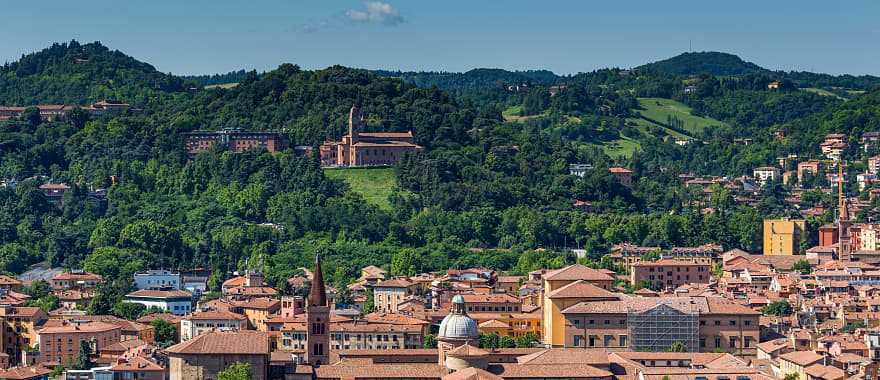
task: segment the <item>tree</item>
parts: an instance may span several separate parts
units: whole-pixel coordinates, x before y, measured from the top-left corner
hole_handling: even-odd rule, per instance
[[[489,334],[479,334],[479,347],[489,349],[496,349],[500,347],[500,336],[496,333]]]
[[[37,307],[48,314],[50,312],[59,308],[60,306],[60,302],[59,298],[55,296],[50,294],[36,299],[32,299],[27,301],[26,305],[32,307]]]
[[[231,365],[218,373],[218,380],[250,380],[252,377],[252,370],[250,364],[241,362],[236,362]]]
[[[428,349],[430,349],[437,348],[438,344],[438,342],[436,338],[433,334],[428,334],[424,336],[423,343],[423,348]]]
[[[670,352],[686,352],[686,346],[680,341],[676,341],[671,344],[671,345],[668,350]]]
[[[118,317],[129,320],[135,320],[143,315],[146,310],[146,306],[142,304],[132,302],[120,301],[115,304],[112,309],[112,314]]]
[[[801,260],[798,261],[792,266],[792,270],[800,272],[802,274],[808,274],[812,272],[812,268],[810,264],[807,260]]]
[[[502,337],[501,338],[499,344],[500,348],[512,348],[516,347],[516,341],[513,336],[506,335]]]
[[[151,324],[155,331],[155,338],[158,345],[164,348],[172,345],[176,343],[178,334],[176,326],[162,319],[157,318],[152,321]]]
[[[784,376],[784,380],[797,380],[799,379],[799,375],[796,373],[789,373]]]
[[[640,257],[642,261],[650,262],[657,261],[661,259],[661,256],[659,251],[653,251],[651,252],[646,253]]]
[[[516,339],[516,348],[532,348],[535,343],[539,342],[538,336],[534,333],[529,332],[517,338]]]
[[[39,126],[42,120],[39,109],[36,107],[27,107],[21,115],[21,119],[29,123],[33,127]]]
[[[374,294],[372,288],[369,288],[366,292],[366,298],[363,309],[363,313],[365,314],[372,313],[375,309],[375,303]]]
[[[82,370],[86,370],[91,369],[92,365],[91,358],[92,350],[90,341],[85,340],[80,340],[80,346],[79,351],[73,365],[74,369]]]
[[[791,315],[793,311],[792,306],[786,300],[782,300],[773,302],[767,305],[762,308],[762,312],[766,315],[783,316]]]
[[[850,333],[854,332],[858,329],[862,329],[866,328],[866,325],[864,321],[858,320],[857,321],[851,322],[846,324],[842,329],[842,331],[846,333]]]

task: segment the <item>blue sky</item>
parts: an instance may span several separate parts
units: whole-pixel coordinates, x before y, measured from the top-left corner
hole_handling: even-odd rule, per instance
[[[510,69],[549,69],[559,73],[575,73],[605,67],[630,67],[687,51],[691,42],[695,51],[726,51],[771,69],[880,75],[880,0],[815,1],[765,0],[711,1],[704,0],[556,1],[552,0],[434,1],[406,0],[354,1],[257,0],[241,1],[166,0],[101,2],[31,0],[25,1],[0,0],[0,61],[13,61],[22,54],[41,49],[53,42],[100,40],[106,45],[152,64],[162,71],[182,74],[226,72],[240,68],[266,70],[288,61],[306,68],[320,68],[335,64],[367,68],[462,71],[478,67],[496,67]]]

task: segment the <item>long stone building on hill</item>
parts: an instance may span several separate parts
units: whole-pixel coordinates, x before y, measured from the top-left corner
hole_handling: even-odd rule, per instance
[[[413,135],[411,131],[403,132],[360,132],[362,126],[362,118],[359,108],[355,106],[350,111],[348,125],[349,132],[338,141],[327,141],[319,147],[322,166],[339,166],[343,167],[356,166],[375,166],[394,165],[407,153],[424,149],[413,142]]]

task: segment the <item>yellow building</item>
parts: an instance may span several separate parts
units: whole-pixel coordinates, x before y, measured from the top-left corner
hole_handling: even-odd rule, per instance
[[[565,319],[561,312],[566,308],[586,300],[593,300],[614,299],[607,290],[613,286],[614,278],[608,274],[579,264],[575,264],[561,269],[547,272],[543,277],[543,322],[542,327],[543,343],[555,347],[563,347],[565,343]]]
[[[763,255],[793,255],[799,253],[801,239],[805,231],[805,220],[801,219],[765,219],[763,222]]]
[[[541,323],[542,315],[539,309],[530,313],[473,313],[468,315],[478,323],[478,331],[483,334],[487,334],[496,333],[501,336],[507,336],[520,337],[529,334],[533,334],[539,337],[541,336]]]

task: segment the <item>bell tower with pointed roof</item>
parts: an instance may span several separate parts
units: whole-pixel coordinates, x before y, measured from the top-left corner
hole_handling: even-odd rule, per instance
[[[849,216],[847,200],[843,186],[843,178],[844,172],[843,170],[844,162],[842,158],[838,163],[838,174],[837,178],[838,182],[838,197],[839,205],[837,225],[838,231],[838,259],[842,261],[850,261],[851,247],[851,239],[849,229],[850,220]]]
[[[327,303],[327,298],[320,261],[320,255],[316,253],[315,263],[308,300],[306,308],[306,317],[307,321],[306,332],[307,344],[305,356],[305,362],[314,366],[318,366],[329,363],[329,354],[330,342],[329,338],[330,316],[330,309]]]

